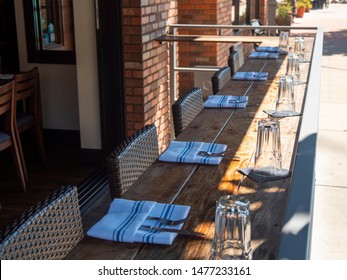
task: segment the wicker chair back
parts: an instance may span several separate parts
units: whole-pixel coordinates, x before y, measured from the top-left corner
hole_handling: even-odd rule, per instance
[[[1,232],[0,239],[0,256],[1,260],[17,259],[24,260],[37,260],[41,259],[48,260],[56,260],[63,259],[69,252],[83,237],[83,230],[78,200],[77,187],[68,185],[60,188],[51,195],[30,209]]]
[[[110,193],[113,198],[121,197],[131,186],[159,156],[158,139],[156,127],[154,124],[146,126],[127,139],[110,154],[106,158],[106,165],[109,181],[109,185]]]
[[[181,133],[196,116],[196,115],[200,113],[204,106],[202,92],[201,88],[193,88],[179,97],[178,99],[172,106],[173,121],[175,134],[176,137]]]

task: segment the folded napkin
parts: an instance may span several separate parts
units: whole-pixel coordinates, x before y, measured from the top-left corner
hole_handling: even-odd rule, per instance
[[[282,50],[277,46],[278,47],[270,46],[260,46],[256,48],[256,51],[259,52],[278,53],[281,54],[286,54],[289,52]]]
[[[189,163],[212,164],[219,164],[223,158],[221,157],[201,156],[197,154],[200,151],[204,151],[214,153],[218,153],[226,151],[228,145],[211,143],[196,142],[171,141],[169,147],[160,155],[159,160],[163,161],[183,163]]]
[[[280,52],[280,48],[279,47],[265,46],[260,46],[256,48],[256,51],[259,52],[263,52],[278,53]]]
[[[279,57],[279,53],[263,52],[253,51],[255,52],[252,52],[249,56],[249,58],[258,59],[278,59]]]
[[[178,233],[165,232],[150,230],[141,230],[140,227],[144,225],[177,229],[182,228],[183,224],[172,226],[166,226],[156,221],[150,220],[146,220],[148,216],[165,218],[173,220],[183,219],[186,218],[190,210],[190,206],[167,204],[159,203],[151,201],[136,201],[124,199],[114,199],[111,204],[108,213],[91,228],[88,230],[87,235],[93,237],[112,241],[125,242],[129,242],[154,243],[158,244],[171,245]]]
[[[221,95],[210,95],[206,101],[205,100],[204,107],[207,108],[245,108],[247,105],[248,100],[248,96],[241,96]]]
[[[254,80],[254,81],[258,80],[263,81],[267,80],[268,74],[268,72],[236,72],[233,77],[234,80]]]

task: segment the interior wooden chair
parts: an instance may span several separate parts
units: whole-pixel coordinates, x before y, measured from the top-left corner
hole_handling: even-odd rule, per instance
[[[244,58],[244,50],[242,41],[237,43],[235,43],[230,49],[230,53],[228,59],[228,66],[230,67],[231,71],[231,76],[232,76],[241,68],[245,61]]]
[[[39,76],[38,69],[39,68],[35,67],[28,71],[21,73],[15,75],[15,86],[16,84],[15,100],[17,104],[16,114],[17,122],[17,126],[19,134],[20,134],[29,129],[33,128],[35,132],[36,141],[40,157],[44,165],[47,165],[47,161],[43,138],[42,127],[41,102],[40,97],[40,93]],[[20,136],[18,141],[20,142]]]
[[[15,105],[14,98],[15,88],[13,81],[0,86],[0,117],[2,121],[4,121],[3,125],[0,125],[0,152],[10,147],[12,147],[14,161],[19,180],[24,191],[26,191],[25,164],[23,161],[24,160],[21,156],[21,147],[17,140],[17,136],[15,118]]]
[[[261,27],[262,25],[262,23],[260,19],[252,19],[250,22],[251,26],[257,27]],[[255,36],[265,35],[265,31],[262,29],[261,28],[257,28],[257,29],[252,30],[252,34]]]
[[[211,80],[212,84],[212,88],[213,94],[217,94],[222,87],[231,79],[231,68],[228,66],[227,66],[220,69],[212,76]]]
[[[56,260],[63,259],[70,251],[83,237],[83,232],[82,223],[78,200],[77,187],[69,185],[61,187],[51,195],[46,198],[30,209],[19,218],[15,220],[2,231],[0,237],[0,260]]]
[[[156,126],[154,124],[150,125],[147,125],[122,142],[113,152],[106,157],[106,167],[109,180],[109,186],[111,197],[114,198],[121,197],[132,185],[148,168],[159,156],[158,138]]]
[[[177,137],[199,113],[200,113],[204,106],[202,92],[201,88],[193,88],[180,96],[172,106],[172,112],[175,135]]]

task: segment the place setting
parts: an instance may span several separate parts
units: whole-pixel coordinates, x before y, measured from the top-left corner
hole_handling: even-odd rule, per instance
[[[244,108],[247,106],[249,97],[247,96],[243,96],[223,95],[210,95],[204,103],[204,107],[207,108]]]
[[[170,141],[169,147],[160,155],[159,160],[161,161],[181,163],[190,163],[207,164],[218,165],[225,156],[225,153],[227,149],[227,145],[214,143],[199,142],[189,141],[191,142],[179,141]]]
[[[259,81],[266,81],[268,78],[268,72],[255,72],[249,71],[251,72],[237,72],[233,75],[232,79],[235,80],[242,80]]]
[[[171,245],[178,234],[186,236],[200,238],[205,234],[191,230],[183,229],[184,224],[189,216],[190,206],[182,205],[160,203],[152,201],[140,200],[139,201],[117,198],[112,201],[107,214],[103,217],[87,231],[87,235],[95,238],[118,242],[137,243],[145,243],[154,244]]]
[[[250,52],[249,58],[258,59],[277,59],[282,55],[287,55],[289,52],[289,32],[283,31],[280,32],[280,33],[278,46],[258,46],[251,54]]]
[[[291,174],[289,170],[282,168],[281,138],[280,135],[280,124],[278,120],[272,119],[266,118],[268,119],[262,119],[258,121],[257,132],[256,150],[254,157],[254,167],[249,167],[238,169],[238,172],[247,177],[259,183],[263,183],[273,181],[290,177]]]

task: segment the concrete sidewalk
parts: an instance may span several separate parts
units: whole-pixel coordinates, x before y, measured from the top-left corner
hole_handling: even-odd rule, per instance
[[[295,18],[292,26],[322,26],[324,30],[324,40],[321,79],[320,115],[319,120],[318,143],[316,162],[316,181],[311,252],[311,260],[347,260],[347,244],[345,236],[347,232],[347,180],[345,176],[347,172],[347,3],[330,3],[329,8],[311,10],[310,14],[306,12],[303,18]]]

